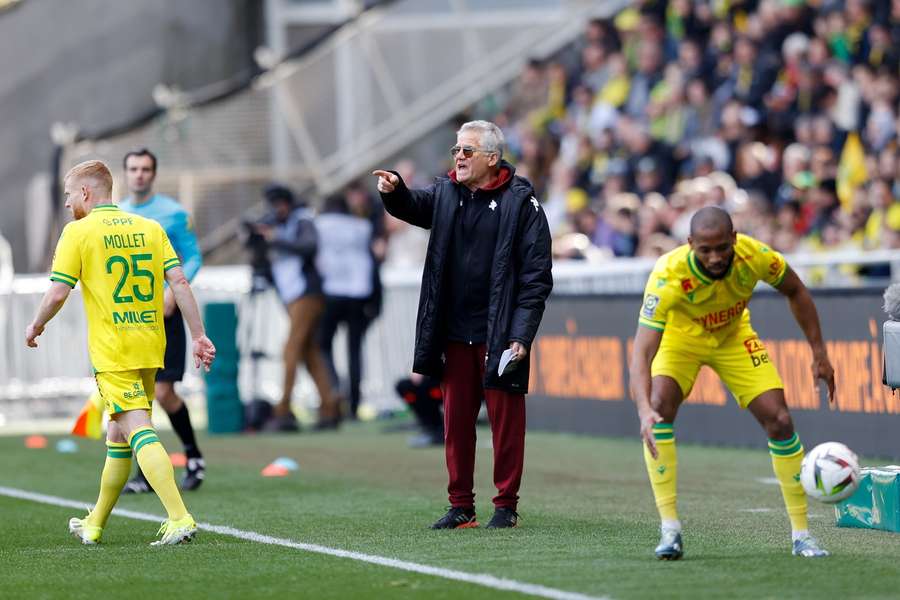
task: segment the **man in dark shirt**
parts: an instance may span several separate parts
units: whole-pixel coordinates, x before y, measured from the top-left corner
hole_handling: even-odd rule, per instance
[[[431,230],[420,295],[413,371],[441,379],[444,402],[445,442],[450,510],[431,527],[437,529],[477,527],[474,505],[473,480],[476,441],[475,426],[483,397],[486,403],[492,431],[494,454],[495,511],[488,528],[516,527],[518,515],[516,511],[524,460],[525,402],[529,372],[528,355],[552,287],[550,237],[547,221],[529,181],[516,175],[513,166],[502,160],[503,134],[496,125],[482,120],[463,124],[451,152],[456,167],[445,177],[425,189],[409,190],[397,172],[374,171],[386,210],[397,218]],[[510,366],[501,361],[504,355],[513,357]]]

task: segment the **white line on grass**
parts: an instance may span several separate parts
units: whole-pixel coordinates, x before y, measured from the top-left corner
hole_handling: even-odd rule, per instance
[[[774,477],[762,477],[754,479],[759,483],[770,485],[779,485],[780,483],[778,479]]]
[[[198,523],[198,528],[214,533],[263,544],[280,546],[310,552],[354,560],[382,566],[474,584],[498,590],[509,591],[555,600],[610,600],[606,596],[596,597],[484,574],[469,573],[396,559],[351,551],[314,544],[303,543],[284,538],[278,538],[250,531],[241,530],[226,526],[219,526],[206,523]],[[12,488],[0,486],[0,495],[45,504],[69,508],[90,510],[91,504]],[[116,508],[112,514],[133,519],[154,522],[163,521],[162,517],[151,514]]]

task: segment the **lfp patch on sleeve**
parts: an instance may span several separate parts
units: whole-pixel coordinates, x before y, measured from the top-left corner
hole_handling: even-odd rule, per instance
[[[646,294],[644,302],[642,309],[642,314],[645,318],[652,319],[655,315],[656,309],[659,304],[660,300],[659,296],[651,294]]]

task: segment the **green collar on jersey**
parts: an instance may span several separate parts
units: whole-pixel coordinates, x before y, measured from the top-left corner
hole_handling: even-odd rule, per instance
[[[720,277],[715,277],[709,274],[705,268],[697,260],[694,252],[690,249],[687,260],[689,268],[693,275],[705,285],[710,285],[716,281],[724,279],[730,275],[734,264],[734,255],[724,275]]]
[[[697,262],[694,253],[692,249],[688,255],[688,265],[691,272],[702,284],[709,285],[712,281],[702,274],[700,266]]]

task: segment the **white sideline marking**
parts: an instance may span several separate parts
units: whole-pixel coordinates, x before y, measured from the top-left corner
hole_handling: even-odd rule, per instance
[[[759,483],[771,485],[779,485],[780,483],[778,479],[774,477],[764,477],[762,478],[756,478],[756,481]]]
[[[470,583],[498,590],[517,592],[528,595],[556,600],[610,600],[608,596],[596,597],[574,592],[569,592],[535,584],[530,584],[486,574],[470,573],[379,556],[351,551],[314,544],[303,543],[284,538],[278,538],[250,531],[241,530],[226,526],[219,526],[206,523],[198,523],[198,528],[218,534],[258,543],[280,546],[310,552],[354,560],[442,578]],[[0,486],[0,495],[50,505],[79,509],[90,510],[91,504],[12,488]],[[146,513],[117,508],[112,511],[115,515],[133,519],[158,523],[162,521],[162,517]]]
[[[747,508],[745,509],[739,509],[739,512],[754,513],[768,513],[774,510],[771,508]]]

